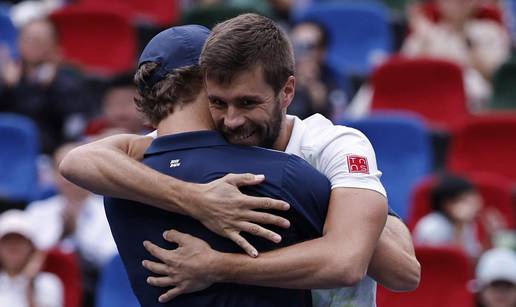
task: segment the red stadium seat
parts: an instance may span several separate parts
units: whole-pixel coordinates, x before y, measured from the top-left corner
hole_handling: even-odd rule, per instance
[[[503,25],[504,25],[503,19],[503,15],[499,8],[493,5],[480,5],[474,13],[473,18],[476,19],[481,19],[494,21]],[[421,5],[422,10],[429,19],[435,22],[439,21],[442,17],[438,9],[434,3],[428,2],[430,3],[425,3]]]
[[[62,282],[64,287],[64,307],[80,307],[82,304],[82,279],[79,264],[75,254],[73,253],[67,253],[57,250],[53,250],[48,253],[42,271],[53,273],[58,276]]]
[[[412,292],[404,293],[395,293],[387,290],[379,285],[378,289],[377,300],[378,306],[385,307],[451,307],[473,307],[473,295],[468,291],[467,284],[472,279],[473,271],[466,255],[461,250],[450,248],[440,248],[420,247],[416,249],[416,255],[421,265],[421,281],[418,289]]]
[[[485,115],[480,117],[472,117],[453,133],[451,143],[450,151],[448,157],[448,166],[452,171],[464,173],[469,172],[481,172],[494,173],[505,176],[514,182],[516,181],[516,163],[514,163],[514,159],[516,151],[516,114],[510,114]]]
[[[394,57],[379,67],[373,74],[372,83],[374,90],[372,105],[373,110],[395,109],[411,111],[421,114],[435,129],[448,129],[465,118],[468,113],[462,71],[460,67],[450,62],[442,60],[421,58],[415,59],[410,59],[399,57]]]
[[[492,208],[496,209],[502,216],[506,224],[509,228],[515,228],[516,222],[514,212],[514,208],[513,185],[511,181],[503,177],[498,176],[494,174],[479,173],[465,175],[478,189],[484,201],[484,206],[482,211],[486,212]],[[413,230],[416,224],[422,217],[431,212],[430,197],[430,192],[435,183],[436,177],[431,176],[426,178],[418,185],[413,193],[408,222],[409,229]]]
[[[112,10],[117,10],[122,12],[133,21],[141,21],[163,27],[177,24],[180,18],[179,0],[112,0],[108,1],[102,0],[80,0],[81,5],[89,5],[103,7]]]
[[[135,31],[129,20],[121,11],[110,11],[91,6],[71,5],[50,15],[58,30],[62,52],[65,60],[79,65],[89,73],[106,76],[134,70],[136,59],[137,40]]]

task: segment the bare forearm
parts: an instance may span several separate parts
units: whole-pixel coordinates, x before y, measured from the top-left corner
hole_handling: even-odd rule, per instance
[[[395,217],[389,216],[385,227],[381,235],[369,266],[368,270],[368,274],[385,287],[393,291],[411,291],[417,288],[420,280],[420,265],[416,259],[410,234],[407,228],[400,220]]]
[[[365,276],[378,239],[385,223],[387,207],[385,198],[374,192],[348,188],[341,188],[332,190],[323,237],[273,251],[265,253],[256,259],[234,255],[222,258],[221,274],[227,282],[245,283],[264,286],[268,285],[287,288],[334,288],[354,285]],[[362,206],[365,202],[369,207]],[[348,206],[341,206],[342,202]]]
[[[239,254],[219,254],[218,260],[213,266],[213,275],[216,276],[218,282],[231,282],[235,283],[298,289],[325,288],[331,288],[351,286],[360,281],[363,275],[352,267],[352,260],[346,260],[354,256],[350,254],[344,255],[331,244],[330,239],[320,238],[262,254],[257,258],[253,258]]]
[[[167,210],[185,214],[186,210],[182,206],[181,196],[187,188],[188,183],[173,178],[160,173],[135,160],[144,153],[132,153],[133,157],[129,156],[132,150],[130,143],[126,144],[122,137],[119,142],[114,137],[112,143],[98,142],[84,145],[75,149],[66,156],[61,163],[59,168],[64,177],[76,184],[97,194],[121,198],[142,202]]]

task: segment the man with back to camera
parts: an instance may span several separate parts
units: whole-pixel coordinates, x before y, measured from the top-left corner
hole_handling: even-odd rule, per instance
[[[209,32],[205,27],[190,25],[171,28],[162,32],[152,39],[143,51],[135,77],[139,92],[136,102],[139,109],[157,129],[158,136],[145,152],[144,163],[152,168],[171,176],[192,182],[205,183],[223,176],[230,172],[262,172],[269,179],[262,185],[244,189],[246,193],[283,199],[292,205],[292,209],[282,215],[291,221],[290,229],[278,230],[283,239],[279,244],[255,237],[248,238],[255,246],[265,251],[321,236],[330,192],[330,184],[327,178],[299,157],[275,151],[253,147],[230,145],[214,128],[206,100],[200,68],[198,64],[200,52]],[[233,242],[215,234],[190,217],[122,199],[106,198],[105,206],[111,229],[134,291],[143,307],[162,306],[157,299],[162,290],[146,283],[147,272],[140,262],[149,256],[141,244],[144,240],[153,240],[174,249],[175,244],[167,243],[162,236],[163,232],[171,227],[206,240],[218,251],[237,253],[240,249]],[[288,289],[221,283],[203,290],[181,296],[166,306],[282,306],[312,306],[310,291],[299,289]],[[200,289],[207,287],[200,283],[194,286]],[[180,233],[169,231],[172,235]]]
[[[238,56],[263,57],[250,64],[262,63],[263,71],[253,66],[244,71],[238,66],[229,80],[231,87],[224,82],[212,82],[218,79],[207,71],[204,76],[211,103],[212,115],[230,141],[247,144],[258,144],[271,139],[274,148],[296,153],[305,158],[329,178],[333,188],[323,237],[261,255],[255,259],[222,253],[225,259],[237,256],[238,266],[243,271],[233,272],[232,280],[237,282],[293,288],[327,288],[354,285],[361,280],[357,287],[347,289],[339,296],[319,298],[334,303],[350,302],[360,306],[374,306],[375,283],[368,277],[362,280],[366,272],[391,289],[406,290],[415,288],[419,280],[419,268],[406,227],[394,217],[390,217],[380,239],[376,242],[382,226],[375,217],[387,201],[380,183],[373,150],[365,137],[356,130],[333,125],[317,115],[303,122],[286,116],[285,110],[291,100],[295,81],[291,48],[285,36],[271,20],[254,15],[243,15],[218,25],[206,46],[202,56],[205,64],[206,54],[210,49],[210,40],[226,46]],[[182,212],[195,217],[210,229],[233,240],[252,255],[254,251],[238,232],[245,231],[269,238],[271,233],[262,227],[252,228],[257,221],[263,224],[281,224],[270,216],[263,218],[251,217],[252,209],[266,205],[272,208],[281,208],[281,203],[270,200],[255,199],[237,194],[232,184],[255,184],[261,180],[248,175],[232,176],[204,185],[188,184],[153,172],[126,156],[128,152],[132,158],[140,159],[142,150],[138,150],[136,144],[149,143],[148,138],[135,136],[119,136],[88,145],[71,153],[60,169],[71,179],[94,191],[138,200],[145,199],[156,206]],[[178,287],[161,297],[166,300],[181,293],[193,291],[190,285],[211,276],[192,276],[190,280],[159,279],[160,285],[169,285],[173,281]],[[207,267],[203,260],[213,259],[210,251],[203,250],[209,256],[202,259],[191,257],[184,264],[184,272],[196,263],[205,268],[218,268],[218,262],[212,262]],[[283,69],[283,74],[278,78],[279,90],[273,87],[274,78],[267,78],[267,71],[272,68]],[[252,42],[263,47],[260,54],[252,54]],[[149,178],[151,182],[134,180],[134,173],[139,178]],[[269,137],[276,128],[278,137]],[[276,66],[270,64],[271,58],[276,60]],[[274,44],[265,42],[274,37]],[[189,250],[189,246],[184,245],[181,250]],[[167,253],[170,258],[179,254]],[[316,140],[319,135],[326,136],[322,139]],[[229,38],[236,38],[232,45]],[[276,55],[267,59],[266,54]],[[369,263],[374,249],[374,256]]]

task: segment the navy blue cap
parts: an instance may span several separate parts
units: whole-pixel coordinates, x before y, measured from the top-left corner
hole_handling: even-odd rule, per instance
[[[210,34],[210,30],[205,27],[198,25],[186,25],[182,26],[172,27],[161,32],[151,39],[143,51],[139,59],[138,67],[147,62],[156,62],[160,66],[154,71],[152,76],[147,81],[147,86],[151,86],[163,79],[169,73],[178,68],[199,64],[199,59],[204,43]]]

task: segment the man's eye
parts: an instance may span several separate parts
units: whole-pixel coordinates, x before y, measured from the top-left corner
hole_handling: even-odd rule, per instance
[[[252,106],[256,104],[255,101],[249,100],[243,100],[242,102],[241,100],[241,104],[243,107],[247,107]]]
[[[222,100],[218,99],[214,99],[210,100],[211,105],[215,106],[216,107],[224,107],[225,105],[225,104]]]

